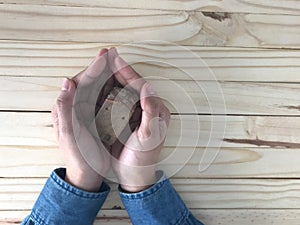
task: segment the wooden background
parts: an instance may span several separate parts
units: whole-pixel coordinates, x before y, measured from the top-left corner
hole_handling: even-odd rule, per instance
[[[193,81],[174,68],[153,63],[139,63],[133,66],[144,76],[150,76],[154,74],[176,82],[186,90],[196,104],[196,111],[190,112],[182,96],[170,89],[166,82],[158,79],[152,82],[163,86],[160,93],[175,99],[180,108],[177,112],[170,106],[172,117],[169,138],[163,151],[163,157],[171,153],[176,143],[176,131],[181,127],[178,123],[180,115],[189,125],[199,120],[201,125],[200,141],[191,160],[170,180],[194,214],[207,225],[247,225],[252,224],[275,225],[299,225],[300,217],[300,77],[300,0],[222,0],[193,1],[189,0],[113,0],[0,0],[0,192],[0,224],[15,224],[20,222],[30,211],[49,173],[55,168],[63,164],[58,152],[51,125],[50,110],[59,92],[62,79],[67,76],[72,76],[85,67],[102,47],[117,46],[123,43],[146,40],[164,40],[184,46],[199,55],[214,73],[222,89],[227,109],[226,117],[227,123],[224,139],[212,141],[223,141],[220,152],[208,170],[198,173],[198,164],[205,151],[205,143],[209,135],[211,118],[224,118],[222,114],[212,115],[204,95],[193,85]],[[133,55],[153,60],[179,61],[200,82],[208,88],[214,97],[213,81],[205,79],[204,68],[186,60],[183,53],[172,45],[150,44],[139,47],[131,46],[126,49]],[[94,224],[131,224],[121,203],[116,191],[116,185],[112,184],[113,190]],[[182,142],[178,149],[178,157],[173,163],[179,163],[181,158],[193,150],[191,136],[196,130],[192,127],[183,130]],[[208,151],[217,151],[217,144],[212,146]]]

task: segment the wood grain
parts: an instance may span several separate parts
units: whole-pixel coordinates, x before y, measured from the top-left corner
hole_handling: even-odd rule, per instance
[[[232,209],[228,210],[218,209],[193,209],[192,212],[197,218],[207,225],[213,225],[218,224],[223,225],[227,224],[236,225],[242,225],[265,224],[280,225],[284,224],[293,225],[298,225],[300,218],[300,210],[296,209],[291,209],[287,210],[283,209]],[[94,225],[106,224],[107,225],[118,225],[131,224],[129,220],[128,215],[125,210],[101,210],[96,219]],[[18,224],[31,212],[27,211],[0,211],[0,223],[4,225]]]
[[[172,113],[207,114],[221,114],[268,115],[300,115],[300,84],[237,82],[222,82],[206,81],[198,82],[190,80],[185,80],[153,79],[147,78],[153,85],[158,94]],[[17,77],[0,77],[0,110],[17,110],[50,111],[60,91],[60,88],[63,78]]]
[[[19,224],[30,211],[50,172],[55,168],[64,166],[55,140],[49,111],[57,96],[62,78],[72,76],[85,68],[102,47],[118,46],[118,51],[138,72],[151,81],[173,113],[167,140],[161,155],[161,168],[169,175],[174,186],[197,218],[207,225],[219,224],[244,225],[256,224],[271,225],[298,225],[300,220],[300,163],[300,140],[299,136],[300,122],[299,86],[300,80],[300,2],[296,0],[227,0],[219,1],[167,0],[140,1],[104,0],[99,1],[83,0],[0,0],[0,196],[0,224]],[[96,219],[95,224],[131,224],[117,193],[117,185],[111,183],[112,192]],[[220,86],[228,109],[224,112],[216,84]],[[187,94],[195,104],[193,108],[183,93]],[[142,42],[145,40],[159,40],[164,42]],[[200,89],[193,80],[200,81]],[[211,103],[216,107],[210,110]],[[131,44],[138,41],[143,43]]]
[[[171,179],[172,183],[188,207],[192,209],[196,208],[207,209],[207,208],[220,209],[254,208],[263,209],[267,208],[270,209],[296,209],[300,207],[299,199],[300,189],[300,180],[274,179],[276,180],[268,179],[184,179]],[[45,179],[31,178],[24,179],[1,179],[0,188],[1,210],[30,210],[43,186]],[[102,209],[111,209],[115,207],[120,207],[124,208],[119,197],[117,189],[118,184],[110,184],[112,190]]]
[[[211,80],[228,81],[283,82],[300,82],[299,74],[300,72],[300,52],[296,50],[241,48],[207,47],[187,46],[183,47],[164,44],[153,43],[149,44],[138,43],[118,46],[118,50],[123,57],[132,64],[137,71],[142,75],[146,77],[155,75],[166,79],[181,80],[188,80],[192,78],[200,81]],[[117,44],[94,43],[48,42],[29,41],[25,42],[21,41],[0,41],[0,75],[13,76],[31,76],[62,77],[75,75],[89,64],[100,49],[104,47],[109,47]]]
[[[300,139],[299,135],[300,125],[300,117],[246,116],[222,116],[172,115],[165,146],[176,146],[187,147],[196,146],[201,147],[205,146],[210,147],[216,147],[221,145],[224,147],[263,147],[289,148],[293,149],[300,148]],[[0,130],[0,142],[2,146],[26,146],[51,147],[56,146],[50,113],[28,113],[0,112],[0,119],[1,125]],[[226,122],[226,128],[223,136],[224,122]]]
[[[197,217],[206,224],[233,224],[298,225],[300,218],[299,190],[300,124],[299,110],[300,36],[299,27],[300,1],[268,0],[183,1],[179,0],[127,1],[56,0],[52,1],[22,0],[0,0],[0,118],[0,224],[18,224],[29,212],[51,170],[63,165],[55,140],[49,111],[57,96],[62,77],[71,76],[86,67],[101,47],[116,46],[123,57],[131,63],[138,72],[151,81],[173,114],[167,140],[161,155],[161,168],[169,174],[179,169],[171,180],[183,199]],[[131,224],[125,210],[111,210],[115,207],[123,206],[118,196],[116,184],[112,184],[112,192],[94,224]],[[220,85],[228,111],[223,111],[216,84]],[[166,41],[134,44],[124,44],[148,39]],[[188,95],[195,106],[193,109],[184,94]],[[221,132],[226,119],[225,135]],[[213,111],[209,108],[213,102],[216,107]],[[200,81],[200,89],[193,80]],[[44,111],[42,112],[25,112],[20,111]],[[208,114],[226,114],[213,116]]]
[[[213,149],[180,147],[176,149],[171,147],[165,147],[162,151],[160,159],[160,164],[158,168],[163,170],[169,175],[178,178],[271,178],[300,178],[300,167],[299,163],[300,153],[300,149],[255,148],[238,148],[234,147],[230,148]],[[56,168],[64,166],[60,153],[57,147],[11,146],[0,146],[0,177],[48,177],[50,171]],[[199,169],[199,166],[209,162],[211,153],[217,153],[216,157],[208,168],[204,171]]]
[[[0,4],[0,13],[1,28],[0,39],[10,40],[30,40],[86,42],[106,42],[125,43],[134,41],[151,40],[161,40],[186,45],[217,46],[269,47],[284,48],[299,48],[300,45],[299,16],[295,15],[280,15],[224,13],[220,15],[209,13],[193,11],[173,11],[130,9],[95,8],[83,7],[69,7],[13,4]]]
[[[207,81],[216,80],[223,81],[278,82],[300,82],[299,72],[300,74],[300,51],[296,50],[244,48],[208,47],[187,46],[183,47],[168,44],[150,43],[138,43],[134,44],[122,45],[118,47],[119,53],[128,61],[129,61],[140,74],[146,77],[153,76],[159,76],[166,79],[179,80],[188,80],[192,79],[200,81]],[[85,43],[33,41],[0,41],[0,75],[13,76],[58,77],[63,77],[75,75],[89,64],[100,49],[104,47],[109,47],[114,44],[96,43]]]
[[[154,0],[149,3],[149,1],[143,0],[138,1],[130,0],[125,2],[121,0],[114,0],[113,2],[108,0],[95,1],[91,0],[45,0],[42,2],[38,0],[1,0],[0,2],[14,4],[12,3],[25,4],[57,5],[64,6],[89,7],[102,7],[134,9],[143,9],[176,10],[198,10],[212,12],[233,12],[254,13],[275,14],[273,13],[284,14],[292,14],[299,15],[300,6],[299,1],[295,0],[286,1],[282,0],[275,1],[269,0],[262,1],[256,0],[227,0],[219,1],[209,0],[205,1],[181,0],[170,0],[166,1],[160,0]]]

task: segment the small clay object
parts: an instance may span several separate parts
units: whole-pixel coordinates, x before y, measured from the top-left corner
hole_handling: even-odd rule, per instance
[[[136,107],[136,102],[140,101],[139,100],[139,96],[135,93],[125,88],[114,87],[108,95],[96,116],[96,124],[98,133],[102,141],[107,145],[111,145],[117,140],[124,129],[128,124],[131,117]]]

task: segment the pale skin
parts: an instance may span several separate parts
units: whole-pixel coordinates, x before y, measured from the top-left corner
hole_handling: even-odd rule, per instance
[[[151,85],[147,82],[130,66],[119,56],[115,48],[108,49],[102,49],[88,68],[83,71],[73,79],[65,79],[62,85],[62,90],[52,111],[52,117],[55,131],[60,150],[63,156],[66,167],[66,175],[65,180],[74,186],[87,191],[94,192],[98,191],[103,181],[103,177],[111,168],[116,175],[123,190],[129,192],[139,192],[148,188],[156,182],[155,171],[155,165],[159,159],[159,156],[162,148],[170,118],[170,113],[159,97],[157,97]],[[101,104],[106,93],[108,93],[113,86],[128,86],[140,94],[140,112],[136,111],[133,117],[137,114],[142,113],[136,116],[139,120],[136,127],[124,145],[118,141],[110,147],[105,148],[95,139],[86,126],[79,122],[74,130],[74,120],[76,125],[77,117],[71,112],[74,106],[75,96],[78,91],[78,86],[83,84],[89,88],[99,76],[104,76],[106,70],[112,71],[113,75],[106,84],[98,98],[97,104]],[[97,171],[86,161],[79,150],[75,137],[77,135],[74,131],[79,133],[84,146],[89,152],[102,153],[97,159]],[[94,113],[95,107],[88,107],[86,103],[82,109],[87,110],[86,114]],[[87,102],[89,97],[85,97]],[[137,123],[136,119],[132,123]]]

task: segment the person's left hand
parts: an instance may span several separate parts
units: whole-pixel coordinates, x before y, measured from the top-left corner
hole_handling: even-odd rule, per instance
[[[117,140],[112,146],[111,152],[113,157],[112,160],[112,168],[119,181],[121,187],[124,191],[131,192],[139,192],[148,188],[156,182],[156,166],[165,140],[170,119],[170,112],[153,90],[152,85],[141,76],[119,56],[115,48],[113,48],[108,51],[109,64],[112,71],[114,72],[114,76],[121,85],[138,93],[140,97],[140,110],[137,108],[130,121],[133,131],[132,133],[128,133],[129,136],[127,140]]]
[[[104,74],[107,62],[107,49],[102,49],[87,69],[86,69],[73,79],[64,79],[61,92],[52,111],[52,117],[57,140],[59,145],[59,148],[62,153],[66,167],[66,175],[65,180],[69,183],[81,189],[88,191],[98,191],[103,180],[103,176],[109,171],[111,162],[109,153],[100,140],[90,130],[90,125],[95,114],[95,105],[100,105],[103,100],[101,96],[107,94],[102,92],[98,98],[99,93],[90,93],[99,90],[95,86]],[[113,85],[111,80],[108,80],[104,90],[105,92],[109,92]],[[96,96],[95,101],[91,100],[91,95]]]

